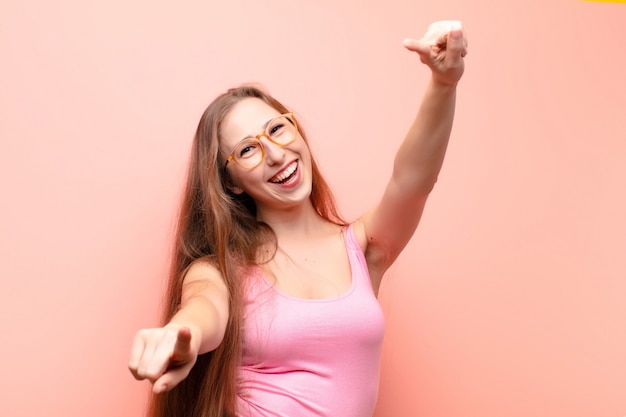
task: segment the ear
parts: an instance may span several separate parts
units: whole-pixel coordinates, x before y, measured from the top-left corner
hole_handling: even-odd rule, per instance
[[[234,183],[230,177],[230,175],[226,174],[225,179],[225,185],[228,190],[232,193],[236,195],[240,195],[245,192],[244,191],[243,189],[236,185]]]
[[[240,195],[245,191],[239,187],[234,185],[229,181],[226,186],[230,192],[234,193],[232,194]]]

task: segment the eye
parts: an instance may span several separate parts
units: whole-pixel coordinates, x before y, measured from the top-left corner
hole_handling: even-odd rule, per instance
[[[272,125],[269,131],[269,135],[272,136],[279,135],[284,129],[284,123],[280,122],[276,123],[277,124]]]
[[[258,145],[253,143],[247,143],[243,145],[238,149],[237,154],[238,158],[247,158],[255,154],[258,150]]]

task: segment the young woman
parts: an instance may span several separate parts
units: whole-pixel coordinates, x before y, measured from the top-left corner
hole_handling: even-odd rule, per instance
[[[291,111],[263,91],[253,87],[233,88],[215,99],[203,114],[194,140],[188,178],[181,209],[163,327],[139,330],[133,342],[129,367],[135,378],[151,380],[154,394],[149,415],[173,417],[274,416],[295,417],[318,416],[371,417],[377,397],[380,351],[383,335],[383,317],[375,297],[383,275],[408,242],[418,224],[428,196],[435,183],[443,161],[452,126],[457,83],[462,76],[467,45],[459,22],[446,21],[432,24],[422,40],[405,40],[404,47],[417,53],[433,73],[419,111],[396,155],[392,176],[378,205],[350,224],[340,219],[331,193],[310,152],[305,135]]]

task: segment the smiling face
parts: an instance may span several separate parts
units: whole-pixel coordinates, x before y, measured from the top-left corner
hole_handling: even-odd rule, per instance
[[[279,146],[263,135],[259,139],[264,151],[265,156],[262,162],[252,169],[245,169],[233,162],[228,163],[226,167],[231,182],[230,189],[233,193],[240,194],[244,192],[255,200],[258,215],[269,210],[282,210],[292,208],[309,201],[312,183],[311,158],[308,146],[298,132],[294,141],[287,145]],[[280,115],[280,112],[258,98],[246,98],[235,104],[223,120],[220,127],[220,143],[221,153],[225,159],[242,140],[256,137],[259,133],[264,132],[268,122]]]

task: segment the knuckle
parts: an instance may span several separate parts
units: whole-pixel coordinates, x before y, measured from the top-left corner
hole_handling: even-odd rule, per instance
[[[136,380],[141,380],[145,379],[141,373],[139,372],[137,368],[130,368],[130,371],[133,376]]]
[[[160,373],[153,370],[142,370],[144,371],[140,372],[140,377],[141,375],[142,379],[147,379],[151,381],[153,381],[157,379],[160,375]]]

